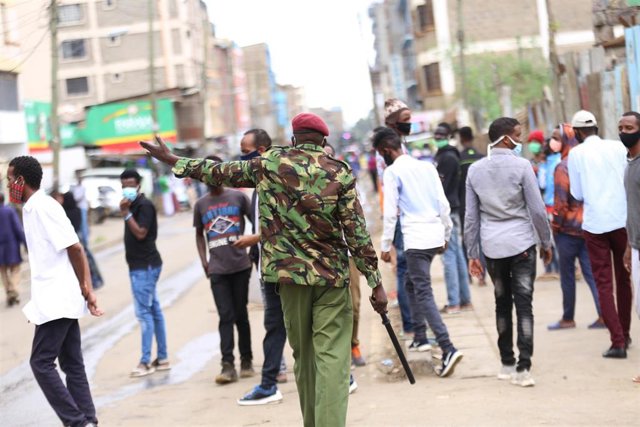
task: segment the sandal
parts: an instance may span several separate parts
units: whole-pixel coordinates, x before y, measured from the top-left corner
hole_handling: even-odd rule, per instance
[[[634,377],[633,376],[632,381],[635,383],[639,383],[640,385],[640,375],[638,375]]]

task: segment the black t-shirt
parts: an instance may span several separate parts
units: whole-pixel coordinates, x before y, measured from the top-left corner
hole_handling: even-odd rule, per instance
[[[138,240],[131,231],[125,221],[125,231],[124,235],[126,259],[130,270],[143,269],[150,267],[156,267],[162,265],[162,260],[155,243],[157,236],[157,217],[154,205],[141,193],[131,205],[130,210],[139,226],[148,230],[147,234],[144,239]]]

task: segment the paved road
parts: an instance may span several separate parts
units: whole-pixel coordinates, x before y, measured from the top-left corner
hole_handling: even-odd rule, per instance
[[[472,289],[476,311],[444,318],[454,342],[466,355],[452,379],[439,379],[426,370],[419,374],[417,384],[412,386],[386,371],[380,362],[392,354],[384,328],[367,303],[363,303],[362,346],[370,364],[354,371],[360,387],[350,399],[348,424],[362,426],[469,425],[569,425],[638,425],[640,414],[640,387],[631,383],[630,377],[640,371],[640,349],[631,349],[628,360],[606,360],[599,356],[608,344],[606,331],[588,331],[585,326],[593,320],[594,312],[586,285],[579,283],[576,320],[579,327],[571,331],[547,332],[545,325],[556,320],[560,313],[560,294],[558,281],[537,282],[534,305],[536,319],[534,369],[537,386],[531,389],[522,389],[497,381],[494,377],[499,364],[493,313],[492,287]],[[190,213],[185,213],[161,221],[159,247],[165,262],[159,289],[168,327],[168,341],[173,370],[141,379],[130,379],[127,374],[137,363],[139,355],[139,330],[132,311],[128,277],[121,245],[104,243],[97,256],[108,283],[97,295],[107,313],[102,319],[86,318],[81,321],[86,362],[101,424],[117,426],[245,426],[262,425],[291,426],[302,425],[294,381],[283,385],[284,402],[279,405],[249,408],[236,406],[235,400],[252,387],[257,379],[245,379],[225,387],[217,386],[213,380],[220,363],[216,313],[208,283],[202,276],[197,262]],[[20,311],[1,307],[0,312],[0,426],[58,426],[59,422],[36,386],[27,363],[34,326],[26,323]],[[256,283],[252,287],[250,310],[254,356],[257,368],[262,363],[263,312]],[[94,229],[97,241],[116,240],[122,230],[122,223],[115,220]],[[440,305],[445,302],[445,294],[440,261],[435,261],[433,271],[436,296]],[[393,283],[393,273],[387,265],[382,267],[385,283]],[[634,317],[632,334],[636,342],[640,342],[638,322]],[[286,352],[291,378],[292,358],[288,346]],[[392,321],[398,322],[398,309],[391,309]],[[428,352],[412,359],[430,357]],[[22,292],[27,296],[28,280]]]

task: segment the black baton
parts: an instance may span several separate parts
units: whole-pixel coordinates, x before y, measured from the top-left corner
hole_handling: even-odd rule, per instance
[[[415,384],[415,379],[410,367],[396,336],[392,328],[389,320],[386,314],[382,313],[380,315],[382,319],[382,322],[386,329],[389,335],[398,356],[404,369],[410,384]]]

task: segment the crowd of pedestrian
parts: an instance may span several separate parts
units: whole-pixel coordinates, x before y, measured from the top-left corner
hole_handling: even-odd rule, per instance
[[[630,331],[632,304],[640,312],[640,113],[626,112],[619,121],[619,141],[599,138],[597,118],[588,111],[578,111],[569,123],[560,123],[545,140],[542,130],[528,134],[529,160],[521,156],[524,128],[515,118],[503,117],[490,123],[487,157],[479,153],[471,128],[441,122],[434,130],[434,156],[425,161],[411,156],[405,139],[411,132],[411,110],[399,99],[385,102],[385,126],[374,130],[367,169],[382,200],[383,229],[380,244],[380,260],[390,263],[395,257],[397,294],[402,318],[402,335],[410,340],[408,351],[424,352],[437,345],[443,354],[435,372],[441,377],[450,377],[463,358],[445,324],[447,318],[473,310],[471,287],[473,276],[485,287],[487,273],[494,287],[497,341],[501,361],[496,377],[522,387],[535,386],[533,374],[534,326],[533,306],[538,252],[549,274],[559,273],[562,296],[560,320],[547,326],[550,331],[575,328],[577,261],[594,301],[595,319],[588,329],[607,328],[611,337],[603,358],[624,359],[631,344]],[[350,367],[366,365],[358,340],[361,274],[371,289],[370,304],[380,315],[387,312],[387,297],[378,268],[378,258],[364,220],[356,175],[348,163],[337,159],[327,140],[329,129],[320,117],[305,112],[293,118],[291,146],[272,146],[270,135],[258,128],[245,133],[241,142],[242,159],[226,162],[217,156],[195,159],[177,157],[161,140],[141,143],[151,156],[170,166],[177,177],[202,181],[209,189],[193,207],[195,245],[217,309],[222,367],[214,382],[222,386],[255,375],[248,310],[249,278],[255,265],[264,303],[263,364],[259,383],[236,401],[241,406],[275,403],[284,399],[277,384],[287,381],[284,347],[287,339],[293,350],[295,380],[305,426],[345,426],[348,395],[358,387]],[[24,156],[11,160],[7,176],[10,202],[22,205],[24,230],[16,212],[0,199],[0,268],[9,306],[19,304],[18,277],[22,245],[28,247],[31,272],[31,299],[22,311],[36,326],[30,363],[38,384],[64,425],[96,425],[98,422],[82,360],[78,319],[86,313],[102,316],[93,290],[103,282],[89,249],[81,185],[64,194],[54,194],[57,204],[41,190],[42,170],[35,158]],[[134,311],[140,325],[141,355],[130,377],[142,377],[171,368],[164,317],[156,290],[163,263],[156,245],[158,222],[155,205],[141,192],[141,174],[129,168],[120,176],[123,191],[120,205]],[[439,254],[443,262],[447,305],[436,306],[430,266]],[[54,366],[57,358],[68,379],[65,386]],[[235,329],[238,337],[239,375],[235,363]],[[254,188],[250,196],[231,187]],[[151,357],[155,337],[157,354]],[[454,145],[458,133],[460,149]]]

